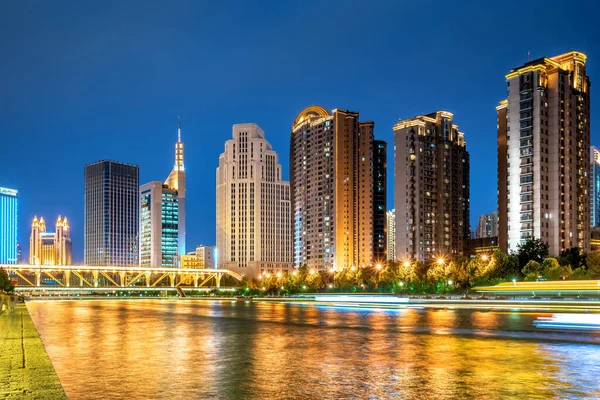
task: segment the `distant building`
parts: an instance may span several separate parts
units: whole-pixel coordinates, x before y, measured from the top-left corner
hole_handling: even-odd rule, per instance
[[[386,188],[385,184],[386,146],[384,142],[374,140],[374,121],[359,121],[359,112],[335,109],[331,113],[319,106],[310,106],[301,111],[293,121],[290,144],[290,173],[291,177],[294,230],[294,263],[297,268],[305,264],[312,269],[340,269],[348,267],[365,267],[385,259],[385,210]]]
[[[538,238],[548,243],[550,255],[556,256],[568,248],[579,247],[585,252],[590,251],[590,81],[586,73],[586,55],[575,50],[555,57],[536,59],[511,70],[506,76],[508,87],[508,97],[497,106],[498,124],[498,176],[499,244],[503,251],[515,251],[518,245],[531,238]]]
[[[498,235],[498,211],[494,211],[490,214],[484,214],[479,217],[478,224],[475,235],[474,237],[478,238],[497,237]]]
[[[498,237],[487,237],[483,238],[472,238],[464,241],[464,246],[463,255],[471,257],[480,254],[489,254],[498,248]]]
[[[590,149],[590,216],[590,223],[592,227],[600,226],[600,152],[597,147],[591,146]]]
[[[20,243],[17,243],[17,264],[21,264],[22,262],[22,249]]]
[[[464,135],[453,122],[453,114],[446,111],[437,112],[401,121],[393,126],[395,137],[395,165],[396,257],[402,259],[430,262],[440,257],[457,257],[462,255],[465,240],[470,237],[469,211],[469,156]]]
[[[184,163],[184,144],[181,140],[181,125],[178,120],[178,139],[175,145],[175,163],[173,169],[166,180],[165,185],[169,188],[174,190],[177,192],[178,214],[178,241],[177,239],[178,247],[177,255],[182,255],[186,254],[186,173]]]
[[[103,160],[86,166],[84,172],[85,180],[84,198],[85,202],[84,237],[84,259],[85,265],[101,266],[138,266],[139,198],[139,166],[112,161]]]
[[[183,268],[217,269],[217,246],[207,246],[199,245],[194,252],[190,252],[186,255],[180,256],[180,267]]]
[[[225,151],[220,156],[217,171],[216,228],[217,248],[219,252],[218,268],[230,269],[251,278],[258,276],[264,270],[286,270],[292,268],[292,225],[290,203],[290,187],[288,182],[282,180],[282,173],[277,154],[265,138],[265,134],[258,125],[250,123],[233,125],[233,138],[225,143]]]
[[[38,220],[37,216],[34,217],[31,227],[29,254],[29,264],[34,265],[52,265],[65,266],[72,265],[72,244],[70,236],[70,229],[67,217],[62,218],[59,214],[55,227],[55,232],[46,232],[46,224],[43,217]]]
[[[18,190],[0,187],[0,264],[17,264],[17,249],[18,227]]]
[[[178,200],[177,191],[169,188],[160,181],[154,181],[140,186],[140,204],[139,255],[140,267],[178,267]]]
[[[388,211],[386,215],[387,245],[387,259],[392,261],[396,261],[395,246],[395,210],[393,209]]]

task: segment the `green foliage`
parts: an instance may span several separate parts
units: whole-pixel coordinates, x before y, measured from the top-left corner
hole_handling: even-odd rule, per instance
[[[11,292],[15,289],[10,278],[8,274],[4,268],[0,267],[0,291]]]
[[[587,267],[588,275],[591,279],[600,279],[600,252],[595,252],[589,254],[586,258],[586,263]]]
[[[535,261],[541,263],[548,255],[549,249],[549,245],[541,239],[529,238],[523,245],[519,244],[517,248],[516,254],[518,258],[519,262],[519,267],[524,268],[529,261]]]
[[[569,279],[574,280],[584,280],[591,279],[588,274],[588,272],[585,266],[581,266],[583,267],[576,268],[572,273],[569,278]]]
[[[581,248],[577,247],[574,247],[567,249],[561,253],[558,260],[561,265],[564,266],[570,265],[573,268],[578,268],[585,265],[586,257],[583,253]]]

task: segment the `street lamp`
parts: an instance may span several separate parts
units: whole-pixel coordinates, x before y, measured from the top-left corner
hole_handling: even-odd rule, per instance
[[[403,266],[405,267],[409,267],[410,265],[409,261],[404,261]]]
[[[443,265],[444,263],[444,259],[442,258],[438,258],[437,262],[439,265]]]
[[[488,256],[485,254],[483,255],[482,255],[481,259],[485,262],[489,261],[488,260]]]
[[[376,269],[380,270],[382,267],[383,266],[379,263],[377,264],[376,265]]]

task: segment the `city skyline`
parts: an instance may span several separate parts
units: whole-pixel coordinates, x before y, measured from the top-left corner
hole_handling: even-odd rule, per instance
[[[205,187],[213,187],[215,162],[232,124],[252,120],[270,133],[270,141],[281,156],[283,179],[289,179],[289,162],[286,151],[290,121],[305,104],[321,104],[327,108],[340,107],[359,111],[364,120],[374,120],[377,138],[391,143],[393,132],[388,128],[399,120],[436,109],[445,109],[460,116],[461,130],[474,133],[468,137],[472,165],[471,184],[471,226],[476,226],[477,215],[496,209],[493,154],[496,150],[496,117],[493,108],[506,94],[505,74],[512,67],[526,63],[529,49],[532,59],[576,49],[588,55],[587,73],[593,81],[598,74],[598,44],[590,39],[594,30],[580,20],[581,29],[549,32],[543,41],[526,42],[519,48],[512,41],[536,30],[526,27],[519,34],[510,32],[501,40],[497,37],[498,25],[480,26],[481,38],[471,38],[457,30],[445,33],[462,44],[443,51],[458,58],[470,58],[480,65],[466,71],[456,66],[422,66],[419,62],[397,71],[394,52],[418,56],[423,46],[398,39],[395,26],[377,29],[374,24],[387,25],[391,21],[378,10],[378,17],[362,39],[343,24],[340,33],[364,46],[383,36],[387,38],[373,49],[373,57],[377,62],[363,72],[365,64],[345,65],[348,70],[336,78],[331,67],[316,66],[306,72],[304,61],[298,66],[290,65],[292,54],[283,50],[298,43],[308,27],[296,33],[279,31],[289,41],[284,44],[262,35],[252,49],[261,49],[261,44],[273,44],[261,53],[264,59],[281,53],[288,73],[270,68],[258,73],[261,62],[255,58],[249,62],[251,72],[243,72],[229,83],[222,80],[240,70],[228,67],[221,71],[214,67],[228,64],[237,58],[236,46],[227,52],[216,51],[215,61],[202,71],[219,76],[213,83],[193,77],[200,60],[190,51],[192,43],[173,45],[181,37],[199,35],[185,18],[178,27],[171,19],[167,21],[176,31],[157,48],[171,56],[171,52],[186,55],[186,65],[157,63],[150,75],[140,63],[130,57],[125,64],[110,59],[94,58],[94,62],[83,60],[80,73],[67,66],[70,56],[84,51],[77,44],[68,50],[58,48],[52,39],[66,33],[59,26],[67,16],[53,15],[66,11],[58,7],[54,10],[39,10],[26,19],[44,28],[44,37],[17,29],[12,30],[36,51],[45,46],[54,51],[48,67],[53,74],[50,82],[43,70],[34,68],[24,82],[23,66],[35,64],[17,48],[1,70],[18,78],[8,82],[0,123],[7,145],[1,150],[0,185],[19,189],[19,244],[27,248],[29,223],[35,213],[46,215],[69,214],[74,246],[74,260],[83,261],[83,209],[81,175],[82,166],[99,159],[112,159],[140,165],[140,182],[147,182],[162,176],[172,162],[172,141],[176,116],[181,113],[186,133],[186,145],[195,156],[186,160],[186,166],[195,176],[188,183],[189,197],[194,199],[194,210],[188,207],[188,246],[193,248],[201,243],[215,244],[214,221],[215,199],[211,192],[205,195]],[[34,153],[17,155],[12,149],[24,148],[32,140],[52,154],[69,154],[56,159],[53,173],[62,184],[47,183],[44,174],[37,174],[47,160]],[[70,83],[86,82],[89,73],[96,72],[96,62],[104,62],[108,76],[124,74],[123,88],[109,84],[106,89],[99,86],[108,78],[100,76],[99,83],[86,86],[90,96]],[[129,39],[116,50],[140,49],[140,60],[154,60],[153,54]],[[294,82],[308,82],[323,76],[334,76],[321,89],[303,88]],[[393,171],[388,163],[388,209],[393,207]],[[141,29],[148,29],[149,22],[160,17],[151,8],[142,16]],[[371,10],[357,7],[348,11],[350,20],[358,21],[363,13]],[[448,12],[459,21],[468,17],[467,9],[459,7]],[[83,34],[94,35],[110,25],[110,21],[99,21],[95,29]],[[353,72],[360,84],[350,91],[345,82]],[[485,50],[484,58],[476,45],[486,40],[497,47]],[[255,91],[258,86],[266,94],[250,100],[240,98]],[[541,20],[551,18],[551,11],[530,6],[537,11]],[[12,5],[7,15],[22,15],[21,5]],[[293,15],[293,11],[283,7],[270,16]],[[223,39],[229,46],[240,31],[235,30]],[[434,43],[440,37],[430,33],[420,43]],[[197,100],[196,90],[208,94],[209,101]],[[442,84],[446,85],[431,101],[428,95]],[[93,48],[106,56],[105,41]],[[591,102],[591,120],[597,114],[598,104]],[[407,15],[401,8],[393,8],[391,15]],[[127,36],[132,28],[125,28],[115,35]],[[136,102],[146,95],[153,104]],[[37,91],[42,94],[32,101],[28,95]],[[342,57],[340,63],[347,59],[337,49],[333,55]],[[208,44],[202,44],[206,51],[216,50]],[[495,13],[500,19],[504,12],[499,7]],[[392,149],[388,147],[388,161],[393,159]],[[1,30],[12,29],[8,21]],[[118,20],[126,17],[124,13],[113,17]],[[109,93],[114,104],[105,102]],[[596,143],[593,127],[591,145]],[[6,48],[11,51],[13,44],[7,42]],[[154,84],[155,73],[161,79]],[[215,21],[224,22],[218,15]]]

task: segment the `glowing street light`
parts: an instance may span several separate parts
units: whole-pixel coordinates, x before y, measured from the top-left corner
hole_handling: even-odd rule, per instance
[[[409,267],[410,265],[409,261],[404,261],[403,266],[405,267]]]
[[[302,288],[304,290],[308,289],[307,288],[306,285],[303,285]]]
[[[453,285],[453,281],[452,280],[448,280],[448,284],[449,286]]]
[[[443,265],[444,264],[444,260],[443,258],[439,258],[437,261],[437,262],[439,265]]]
[[[488,261],[488,257],[485,253],[484,256],[483,254],[481,258],[484,262]]]
[[[282,276],[281,272],[278,272],[277,275],[278,279],[279,278]]]
[[[376,265],[376,269],[380,270],[382,267],[383,266],[379,263],[377,264]]]
[[[310,272],[311,275],[314,275],[316,272],[313,268]]]
[[[330,284],[328,286],[330,289],[334,287],[332,286],[334,285]]]

